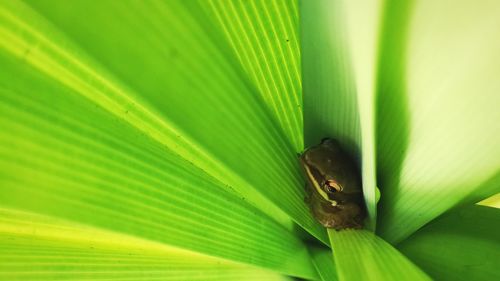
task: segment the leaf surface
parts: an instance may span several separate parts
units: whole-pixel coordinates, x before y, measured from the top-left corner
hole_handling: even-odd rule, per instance
[[[499,268],[500,262],[500,209],[474,205],[458,208],[444,214],[426,225],[397,246],[401,251],[436,280],[498,280],[500,276]]]
[[[382,239],[371,232],[366,230],[356,230],[349,229],[340,231],[328,230],[333,250],[334,259],[339,280],[431,280],[428,276],[396,249]]]
[[[0,208],[0,279],[5,280],[236,280],[287,280],[282,276],[273,272],[203,255],[132,236],[98,229],[61,220],[29,213]]]
[[[312,248],[311,253],[313,263],[322,281],[334,281],[338,280],[335,264],[333,260],[332,252],[330,250],[318,248]]]
[[[18,59],[27,67],[33,67],[45,75],[47,80],[55,80],[134,128],[168,150],[172,151],[219,181],[220,185],[237,194],[289,229],[294,229],[294,221],[327,244],[326,232],[310,216],[303,201],[304,192],[295,149],[265,103],[257,89],[249,83],[241,65],[237,64],[225,41],[216,41],[208,31],[213,26],[205,22],[205,10],[195,4],[183,1],[151,2],[114,1],[57,3],[50,1],[32,1],[27,5],[17,1],[9,1],[2,4],[2,48],[6,55]],[[103,11],[113,11],[113,18]]]
[[[378,233],[392,243],[397,243],[425,224],[454,206],[475,203],[499,192],[500,166],[500,124],[494,120],[500,120],[498,105],[500,101],[500,52],[500,39],[497,35],[500,25],[500,2],[487,0],[454,2],[452,9],[446,2],[426,0],[422,1],[388,1],[385,10],[385,26],[383,33],[378,92],[377,115],[377,158],[379,170],[379,185],[382,195],[379,206]]]
[[[50,23],[23,3],[15,1],[5,1],[0,6],[0,62],[2,68],[0,76],[0,204],[4,207],[63,219],[105,230],[131,235],[229,260],[260,266],[293,275],[308,277],[315,275],[307,250],[291,230],[293,225],[286,214],[255,190],[253,201],[215,177],[213,171],[221,166],[187,134],[148,101],[148,96],[137,92],[108,71]],[[168,98],[179,101],[185,85],[180,80],[170,80]],[[262,144],[276,141],[259,134],[247,147],[257,147],[267,150]],[[241,160],[240,167],[266,169],[256,157],[251,160]],[[240,145],[235,129],[222,131],[235,137],[225,139],[235,147]],[[220,123],[202,131],[207,135],[219,135]],[[303,209],[301,183],[294,196],[298,207]],[[242,110],[233,105],[235,115],[251,123],[253,116],[237,115]],[[211,120],[199,118],[191,119],[186,116],[183,125]],[[279,183],[283,187],[287,180],[299,183],[299,172]],[[291,168],[296,169],[295,156],[292,152],[288,160]],[[204,99],[197,91],[183,93],[193,98]],[[132,2],[105,2],[110,5],[132,5]],[[121,68],[134,69],[133,59]],[[253,130],[240,125],[237,130],[246,133]],[[232,170],[224,178],[240,178]],[[214,122],[223,116],[212,111]],[[275,171],[289,175],[285,166]],[[121,10],[122,16],[131,15],[131,10]],[[267,185],[258,185],[263,190],[270,190]],[[271,180],[267,169],[268,176],[254,178]],[[286,189],[292,194],[294,189],[287,185]],[[308,212],[303,212],[301,216],[307,220]],[[103,45],[90,41],[95,48]],[[135,42],[134,38],[128,37],[129,44]],[[186,155],[199,156],[188,160]],[[239,95],[235,95],[232,101],[237,102]],[[135,23],[133,16],[127,24]],[[275,124],[269,118],[267,125]],[[127,39],[118,35],[114,39]],[[157,86],[165,81],[157,80]],[[280,147],[275,153],[283,153]],[[309,219],[313,228],[316,223]],[[100,12],[94,11],[97,18]],[[286,192],[280,195],[287,198]]]

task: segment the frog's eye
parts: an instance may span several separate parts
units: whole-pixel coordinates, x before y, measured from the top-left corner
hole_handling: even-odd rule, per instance
[[[337,183],[337,182],[333,180],[329,180],[325,182],[325,187],[327,191],[331,193],[338,192],[342,191],[342,186]]]

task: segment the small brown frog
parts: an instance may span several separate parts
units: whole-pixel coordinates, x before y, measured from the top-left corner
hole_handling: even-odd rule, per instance
[[[354,162],[341,148],[339,143],[335,140],[330,138],[325,138],[319,145],[313,146],[305,150],[300,156],[300,160],[307,179],[306,188],[307,193],[305,201],[310,207],[312,214],[323,226],[339,230],[347,228],[354,228],[359,229],[363,227],[363,221],[366,216],[360,176],[357,168]]]

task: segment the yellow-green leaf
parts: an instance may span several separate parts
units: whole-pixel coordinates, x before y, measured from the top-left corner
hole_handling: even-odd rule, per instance
[[[0,209],[0,280],[194,280],[288,280],[278,273],[207,256],[137,237],[90,227],[52,218],[24,212]]]

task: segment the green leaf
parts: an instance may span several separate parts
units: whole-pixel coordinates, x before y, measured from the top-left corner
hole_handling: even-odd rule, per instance
[[[456,209],[437,218],[422,228],[398,245],[399,249],[436,280],[500,280],[500,274],[499,268],[500,252],[500,210],[495,208],[474,205]]]
[[[500,191],[499,185],[487,185],[496,181],[500,172],[500,130],[496,129],[495,120],[499,120],[500,88],[500,39],[497,35],[500,25],[500,1],[455,1],[450,9],[450,4],[440,1],[425,0],[421,1],[389,1],[386,6],[380,67],[382,72],[380,77],[377,122],[377,154],[380,170],[379,186],[382,194],[378,220],[378,233],[392,243],[397,243],[428,222],[459,203],[481,200]],[[484,197],[477,198],[478,193]]]
[[[366,230],[356,230],[349,229],[340,231],[328,230],[339,280],[430,280],[428,276],[424,273],[397,250],[389,244],[371,232]]]
[[[37,12],[19,2],[5,2],[2,9],[2,36],[9,40],[2,40],[2,48],[12,56],[23,59],[24,63],[35,67],[51,79],[57,80],[97,105],[197,166],[289,229],[293,228],[293,221],[327,244],[326,232],[312,218],[303,202],[304,192],[295,149],[255,86],[247,80],[246,74],[228,48],[226,41],[215,40],[224,35],[222,29],[206,21],[206,11],[196,3],[182,1],[150,2],[114,1],[56,3],[49,0],[29,2]],[[104,11],[114,11],[112,17]],[[272,21],[279,21],[279,14]],[[218,31],[220,36],[210,35]]]
[[[368,228],[374,228],[376,217],[374,133],[374,106],[375,73],[378,15],[379,5],[378,1],[304,1],[301,3],[302,35],[301,39],[302,53],[304,100],[304,122],[305,142],[307,146],[318,143],[321,139],[328,136],[337,138],[353,154],[360,160],[362,173],[364,195],[369,215],[369,223]]]
[[[147,103],[69,41],[58,31],[23,4],[16,2],[3,2],[0,11],[0,60],[3,70],[0,75],[0,202],[5,207],[43,214],[176,246],[214,256],[273,269],[280,272],[306,277],[315,275],[305,247],[291,232],[243,200],[222,183],[179,156],[193,153],[193,147],[178,132],[175,126],[157,112],[147,109]]]
[[[312,257],[313,263],[319,275],[323,281],[334,281],[338,280],[336,269],[333,260],[332,252],[329,250],[321,248],[313,248],[310,250]]]
[[[0,136],[0,205],[45,214],[136,236],[228,259],[257,265],[301,276],[311,276],[313,271],[304,245],[288,230],[237,196],[201,170],[167,150],[155,141],[82,97],[77,93],[52,80],[35,70],[19,64],[17,60],[0,53],[0,62],[7,71],[1,75],[1,81],[9,81],[9,90],[0,87],[0,125],[2,129]],[[282,259],[288,260],[290,264],[283,264]]]
[[[38,215],[4,209],[0,209],[0,279],[5,280],[189,280],[284,280],[285,278],[276,273],[258,268],[246,266],[222,259],[218,259],[171,247],[161,243],[154,242],[131,236],[93,228]]]

